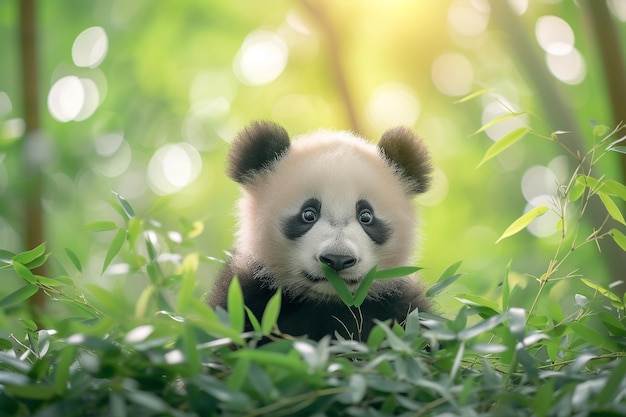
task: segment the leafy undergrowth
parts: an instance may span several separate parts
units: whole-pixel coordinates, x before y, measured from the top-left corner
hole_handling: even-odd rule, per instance
[[[151,300],[144,306],[136,305],[134,314],[125,314],[115,293],[95,287],[75,299],[76,290],[68,276],[56,280],[33,275],[28,268],[46,257],[44,245],[32,251],[2,259],[30,284],[47,292],[53,299],[73,307],[63,320],[47,319],[47,330],[36,330],[31,320],[22,320],[23,332],[0,339],[0,415],[5,416],[337,416],[606,416],[626,414],[626,334],[624,301],[607,289],[589,282],[589,296],[576,295],[580,309],[568,317],[552,316],[529,315],[527,310],[508,306],[508,281],[499,304],[463,294],[457,297],[464,305],[451,320],[415,311],[409,315],[404,327],[380,322],[366,341],[324,339],[319,342],[277,336],[273,327],[281,299],[276,296],[257,325],[258,332],[242,334],[244,310],[237,285],[231,286],[229,312],[212,310],[192,294],[198,256],[190,254],[172,276],[153,274],[162,281],[150,281],[142,298]],[[458,263],[449,268],[433,288],[435,293],[457,278]],[[22,302],[31,291],[19,290],[0,301],[3,308]],[[177,296],[167,301],[167,287],[162,283],[176,281]],[[264,335],[273,341],[256,346]],[[151,262],[150,249],[143,268]]]
[[[183,222],[181,232],[169,232],[154,220],[137,216],[128,201],[118,195],[112,202],[124,222],[101,221],[85,225],[86,232],[111,234],[110,243],[102,259],[81,260],[71,249],[49,255],[45,244],[18,255],[0,249],[0,268],[21,277],[23,285],[0,300],[0,318],[10,329],[0,330],[0,416],[330,416],[626,416],[626,298],[615,294],[614,288],[564,270],[564,262],[581,246],[609,238],[626,251],[626,238],[618,225],[610,228],[608,220],[626,224],[615,200],[626,202],[626,185],[594,175],[592,167],[607,152],[624,152],[623,138],[616,140],[596,126],[597,143],[587,155],[573,154],[579,165],[568,182],[559,186],[553,210],[560,214],[557,228],[563,236],[545,273],[537,278],[537,291],[526,304],[514,296],[518,290],[509,276],[510,264],[505,269],[497,302],[472,294],[457,294],[460,309],[443,317],[413,311],[403,326],[380,322],[365,341],[323,339],[318,342],[278,335],[275,325],[280,305],[280,292],[268,305],[262,317],[253,318],[254,332],[243,334],[246,311],[236,279],[229,290],[229,312],[209,308],[194,291],[202,262],[215,262],[193,250],[192,238],[202,231],[202,224]],[[585,237],[580,226],[591,199],[599,199],[606,210],[607,222]],[[565,313],[549,295],[549,289],[576,281],[581,291],[567,295],[575,308]],[[116,265],[124,265],[124,278],[107,288],[82,282],[95,271],[105,274]],[[38,291],[44,292],[54,313],[33,315],[40,327],[28,315],[24,303]],[[460,261],[445,270],[427,294],[434,298],[459,277]],[[549,208],[542,206],[516,219],[498,240],[514,235]],[[486,153],[486,161],[531,131],[527,129],[504,139]],[[46,278],[32,272],[51,257],[60,275]],[[354,294],[346,293],[339,283],[338,290],[347,304],[358,306],[368,288],[361,288]],[[365,282],[388,278],[389,272],[373,270]],[[559,143],[558,132],[544,138]],[[576,221],[568,213],[576,212]]]

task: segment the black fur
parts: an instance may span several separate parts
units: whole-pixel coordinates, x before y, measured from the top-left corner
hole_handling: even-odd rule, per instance
[[[287,131],[283,128],[275,123],[263,121],[256,121],[247,126],[234,140],[228,155],[228,166],[227,173],[232,179],[241,184],[245,184],[251,181],[251,180],[257,172],[268,169],[287,152],[290,146],[290,140]]]
[[[409,128],[403,127],[396,127],[385,132],[379,141],[378,146],[381,150],[386,158],[399,170],[399,174],[407,181],[410,187],[409,192],[416,194],[423,193],[429,189],[431,180],[430,176],[432,169],[429,153],[427,149],[420,139]]]
[[[365,209],[369,210],[373,215],[373,221],[369,224],[361,224],[363,228],[366,233],[376,244],[381,245],[385,243],[389,238],[391,234],[391,230],[388,224],[381,220],[376,217],[372,207],[366,200],[361,200],[357,203],[356,210],[357,217],[361,211]]]
[[[336,331],[341,337],[365,341],[375,325],[374,318],[382,321],[393,320],[402,324],[409,312],[416,308],[426,312],[430,305],[418,286],[406,285],[402,291],[379,300],[366,299],[359,309],[349,308],[340,301],[303,302],[283,294],[281,308],[277,325],[282,333],[294,336],[306,336],[311,339],[318,340],[327,335],[334,336]],[[266,281],[263,276],[254,276],[255,272],[233,271],[229,262],[218,279],[218,286],[214,290],[209,300],[210,306],[226,308],[228,287],[232,279],[233,273],[237,274],[243,292],[245,305],[253,312],[256,318],[260,321],[267,302],[277,291],[261,284]],[[251,324],[246,320],[246,331],[252,330]],[[259,271],[258,267],[252,270]]]
[[[288,218],[283,221],[283,233],[289,240],[295,240],[302,236],[312,228],[316,221],[310,222],[305,221],[302,216],[304,210],[311,208],[311,209],[315,210],[319,217],[321,210],[321,201],[315,198],[312,198],[307,200],[303,203],[299,212],[291,217]]]

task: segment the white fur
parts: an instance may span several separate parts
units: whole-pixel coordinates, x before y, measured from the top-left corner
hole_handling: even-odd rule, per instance
[[[374,266],[383,269],[411,264],[415,231],[415,213],[406,185],[384,159],[376,146],[346,132],[330,132],[320,131],[294,139],[288,153],[273,166],[271,171],[260,174],[244,187],[244,194],[238,204],[239,228],[236,238],[236,252],[234,262],[245,270],[251,261],[264,265],[266,275],[274,280],[265,284],[274,287],[282,287],[284,292],[292,297],[302,297],[318,300],[337,296],[335,291],[326,280],[314,283],[304,277],[302,271],[314,276],[323,276],[318,259],[322,253],[349,254],[357,258],[357,264],[339,273],[353,291],[364,275]],[[320,218],[308,232],[294,241],[284,236],[282,229],[284,219],[299,213],[302,203],[310,198],[318,198],[322,203]],[[375,244],[365,232],[356,217],[356,202],[362,199],[367,200],[373,207],[375,216],[389,224],[391,231],[389,239],[382,245]],[[395,291],[397,286],[393,281],[374,282],[369,295],[375,297]]]

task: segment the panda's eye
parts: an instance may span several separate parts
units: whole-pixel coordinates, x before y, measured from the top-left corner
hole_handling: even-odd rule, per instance
[[[306,223],[312,223],[316,221],[318,217],[318,213],[316,209],[312,207],[307,207],[302,211],[301,216],[302,220]]]
[[[368,209],[363,209],[359,212],[358,217],[358,219],[361,224],[365,225],[369,225],[373,223],[374,219],[374,217],[372,211]]]

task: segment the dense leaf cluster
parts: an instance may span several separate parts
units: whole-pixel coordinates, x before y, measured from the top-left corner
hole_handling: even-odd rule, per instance
[[[505,269],[498,301],[471,294],[456,294],[462,308],[444,317],[413,311],[402,325],[380,322],[365,341],[324,338],[318,342],[282,335],[275,325],[281,302],[280,292],[270,301],[262,317],[251,317],[235,279],[228,294],[228,311],[210,309],[194,292],[201,261],[213,261],[190,250],[190,241],[203,229],[200,223],[184,223],[181,232],[167,232],[153,219],[138,217],[130,203],[118,194],[112,202],[124,222],[100,221],[84,226],[87,232],[113,234],[99,267],[104,274],[118,258],[128,269],[128,277],[143,283],[140,297],[129,303],[123,288],[82,285],[83,262],[69,247],[63,255],[74,271],[66,272],[54,253],[61,275],[43,278],[32,271],[50,259],[45,244],[19,254],[0,250],[0,268],[13,271],[24,284],[0,300],[3,322],[19,318],[20,307],[39,290],[45,293],[52,303],[66,308],[53,317],[20,318],[13,331],[0,337],[0,416],[268,416],[626,416],[626,298],[617,294],[613,288],[562,270],[564,261],[581,245],[609,237],[626,250],[623,234],[619,229],[597,230],[580,239],[578,226],[566,216],[566,205],[577,206],[580,220],[590,199],[599,198],[613,221],[625,223],[614,199],[626,201],[626,187],[619,182],[592,177],[590,168],[597,157],[592,153],[588,170],[583,157],[570,182],[562,187],[554,209],[562,213],[557,229],[562,230],[562,242],[539,281],[537,296],[528,306],[513,300],[517,288],[510,278],[510,264]],[[568,280],[579,280],[585,290],[568,296],[574,300],[575,310],[565,314],[557,303],[538,309],[543,291]],[[415,268],[371,272],[355,295],[342,286],[341,280],[329,274],[347,306],[359,307],[372,281],[413,272]],[[427,294],[434,298],[461,276],[459,261],[445,270]],[[516,234],[545,209],[515,219],[499,240]],[[253,324],[254,332],[243,333],[246,314]],[[506,148],[501,145],[487,154],[491,158]],[[598,142],[594,151],[605,145],[610,135]],[[605,151],[611,152],[620,141],[614,141]]]

